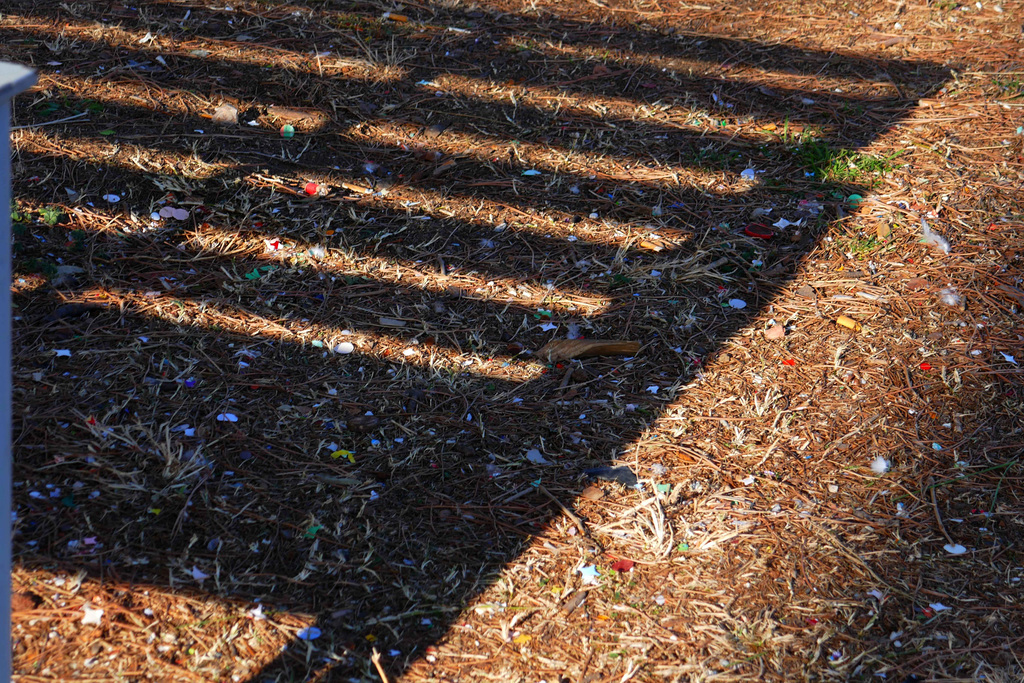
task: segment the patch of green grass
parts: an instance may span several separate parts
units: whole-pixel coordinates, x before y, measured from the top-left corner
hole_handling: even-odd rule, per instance
[[[842,148],[834,148],[823,142],[812,139],[806,139],[793,150],[802,165],[807,172],[813,172],[818,181],[832,183],[854,183],[872,185],[878,182],[878,177],[892,171],[894,167],[893,161],[901,154],[900,150],[888,156],[879,156],[869,155]]]
[[[851,237],[845,246],[846,251],[855,255],[855,256],[862,257],[874,251],[880,245],[874,236],[869,237],[865,236],[859,237]]]
[[[1024,82],[1019,78],[993,78],[992,83],[1005,95],[1010,99],[1015,99],[1024,95]]]

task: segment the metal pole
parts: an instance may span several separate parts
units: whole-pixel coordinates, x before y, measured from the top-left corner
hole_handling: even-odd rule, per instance
[[[35,73],[26,67],[0,61],[0,138],[3,142],[0,151],[0,236],[5,246],[0,252],[0,284],[3,288],[0,298],[0,514],[3,518],[0,522],[0,575],[8,578],[0,580],[0,621],[5,645],[0,645],[0,681],[11,681],[11,580],[12,532],[11,509],[12,473],[11,456],[12,446],[11,433],[12,423],[11,354],[11,244],[12,238],[10,220],[11,211],[10,170],[10,101],[17,94],[32,86],[36,81]]]

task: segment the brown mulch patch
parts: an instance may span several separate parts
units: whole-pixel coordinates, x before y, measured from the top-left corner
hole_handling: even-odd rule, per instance
[[[39,84],[14,102],[14,663],[17,680],[833,681],[1021,680],[1022,538],[1022,275],[1023,85],[1019,4],[770,2],[755,7],[661,1],[425,3],[245,2],[48,3],[12,0],[0,18],[0,52],[39,71]]]

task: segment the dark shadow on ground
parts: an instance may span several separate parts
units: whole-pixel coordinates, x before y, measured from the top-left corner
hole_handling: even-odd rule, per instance
[[[19,392],[42,405],[32,373],[47,377],[49,410],[16,417],[15,480],[31,481],[57,466],[62,480],[101,490],[113,480],[131,490],[114,510],[100,497],[60,509],[15,490],[21,520],[15,550],[24,566],[64,567],[139,585],[168,586],[165,567],[187,583],[192,565],[217,578],[212,594],[318,616],[321,639],[296,643],[256,676],[260,680],[332,680],[372,674],[367,658],[373,646],[388,653],[387,670],[397,676],[445,633],[463,609],[561,513],[540,486],[571,510],[585,468],[615,460],[660,414],[672,397],[721,345],[769,304],[858,185],[807,178],[805,174],[884,133],[946,78],[937,66],[820,54],[785,47],[647,33],[575,21],[437,10],[474,33],[428,42],[374,21],[374,13],[316,10],[296,31],[328,22],[339,44],[357,24],[411,58],[400,80],[385,84],[318,74],[312,38],[287,37],[287,13],[267,25],[246,13],[230,26],[221,13],[191,7],[196,24],[181,35],[240,42],[240,33],[286,36],[239,43],[278,47],[307,61],[285,71],[147,46],[78,42],[70,72],[92,82],[187,90],[201,83],[262,113],[273,103],[333,112],[325,127],[287,144],[263,129],[192,133],[213,126],[183,93],[181,110],[160,121],[146,106],[106,101],[83,126],[45,129],[57,143],[49,152],[19,155],[14,197],[31,206],[66,203],[65,183],[93,199],[118,189],[124,202],[94,213],[157,207],[169,186],[209,210],[181,228],[80,234],[36,224],[15,239],[20,272],[74,264],[84,271],[51,291],[19,294],[15,346]],[[889,93],[860,96],[807,88],[760,90],[756,80],[708,80],[608,58],[604,78],[578,77],[574,62],[551,56],[543,40],[561,33],[583,48],[638,44],[661,58],[712,58],[852,87],[866,74],[883,74]],[[432,82],[448,73],[489,81],[552,87],[567,97],[612,95],[650,106],[668,98],[697,112],[689,122],[552,112],[543,103],[492,101],[462,92],[435,98]],[[516,152],[523,142],[654,170],[672,164],[733,178],[693,189],[667,179],[596,177],[602,168],[543,169],[542,180],[520,175],[534,166]],[[640,339],[645,350],[635,360],[599,359],[547,369],[509,344],[537,349],[571,323],[593,338]],[[91,6],[78,18],[57,9],[13,4],[11,10],[54,22],[91,19],[139,32],[172,26],[184,5],[147,2],[147,20],[119,5]],[[504,151],[444,152],[459,163],[444,176],[400,145],[402,126],[412,126],[413,142],[442,147],[450,134],[479,134]],[[69,159],[72,149],[111,142],[169,154],[181,166],[141,171],[115,155],[102,165]],[[772,219],[807,211],[806,200],[820,205],[820,215],[805,213],[802,237],[759,241],[742,233],[753,207],[773,207]],[[53,88],[49,96],[18,100],[19,125],[88,110],[95,97]],[[736,133],[707,133],[706,121],[748,119],[777,125],[798,122],[822,135],[765,142]],[[623,233],[650,223],[656,205],[679,235],[660,252],[645,251]],[[270,254],[230,250],[231,233],[279,238],[293,246]],[[65,296],[90,297],[105,306],[84,317],[45,322]],[[87,530],[110,539],[105,553],[82,557],[65,544]],[[57,24],[2,27],[5,40],[49,41]],[[481,202],[491,208],[472,220],[443,213],[447,200]],[[549,236],[551,221],[593,229],[602,239]],[[293,193],[310,176],[333,189],[325,199],[308,200]],[[545,313],[508,288],[549,288]],[[768,182],[745,184],[734,179],[747,165],[774,170]],[[361,131],[398,125],[391,142],[369,144]],[[354,332],[356,354],[329,353],[343,330]],[[187,171],[189,157],[211,167],[204,179],[172,178]],[[389,276],[396,267],[424,273],[420,288]],[[387,196],[346,194],[342,182],[372,185]],[[53,158],[74,165],[73,177],[49,178]],[[335,257],[310,258],[307,248],[324,242]],[[168,338],[179,354],[155,356],[156,343]],[[226,319],[245,320],[250,331],[221,331]],[[368,410],[380,424],[352,431]],[[359,170],[367,157],[385,169],[368,175]],[[550,465],[524,459],[530,448],[541,450]],[[71,365],[48,351],[58,345],[71,351]],[[434,138],[425,127],[438,121],[450,126]],[[379,261],[377,278],[355,266]],[[432,207],[415,200],[425,191],[436,193]],[[732,297],[749,303],[742,311],[725,304]],[[361,56],[351,42],[333,50]],[[285,179],[258,187],[254,176]],[[125,551],[147,562],[125,563]]]

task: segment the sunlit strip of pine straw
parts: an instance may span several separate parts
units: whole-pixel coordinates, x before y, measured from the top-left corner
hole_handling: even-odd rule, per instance
[[[317,270],[337,276],[358,275],[383,283],[394,284],[440,294],[452,294],[481,301],[498,301],[527,308],[542,308],[554,312],[597,317],[606,312],[611,302],[605,298],[588,296],[578,291],[548,287],[542,284],[498,276],[481,277],[471,272],[444,275],[429,268],[429,264],[391,257],[385,258],[338,249],[328,249],[323,258],[314,262]],[[277,237],[270,234],[249,235],[249,239],[242,237],[235,231],[204,224],[189,233],[189,244],[199,253],[239,256],[243,254],[288,266],[297,255],[308,251],[314,244],[296,241],[295,245],[271,252],[266,252],[265,241]]]
[[[367,329],[349,330],[350,334],[345,334],[343,329],[300,320],[270,319],[218,301],[177,297],[172,293],[127,291],[119,292],[95,289],[81,293],[80,301],[114,303],[146,315],[175,324],[210,329],[216,328],[242,336],[295,345],[309,352],[326,356],[336,356],[344,362],[348,354],[336,354],[332,349],[341,342],[351,342],[356,350],[353,356],[395,365],[410,365],[434,372],[456,372],[515,382],[522,382],[537,378],[545,369],[535,361],[504,366],[500,359],[484,358],[475,354],[463,354],[439,344],[412,344],[406,339]],[[313,346],[313,342],[320,342],[323,346]]]
[[[78,40],[129,50],[134,53],[164,58],[173,57],[196,60],[195,51],[202,50],[208,54],[201,58],[207,60],[221,59],[225,61],[263,68],[272,65],[274,69],[283,69],[299,74],[329,76],[342,76],[371,83],[381,83],[403,80],[409,71],[394,64],[385,64],[383,68],[380,62],[388,57],[371,50],[365,57],[346,57],[337,55],[320,58],[313,54],[305,54],[256,42],[246,42],[190,37],[182,41],[166,35],[145,39],[151,33],[140,30],[129,30],[120,26],[95,22],[62,21],[58,27],[50,17],[27,14],[5,14],[0,19],[0,27],[13,27],[27,35],[36,35],[43,39],[67,41],[68,47],[75,47],[73,42]]]
[[[474,159],[482,163],[496,160],[498,155],[505,157],[511,151],[522,170],[542,170],[552,174],[565,173],[607,181],[643,182],[651,185],[652,190],[670,191],[673,187],[711,187],[722,182],[721,175],[690,166],[660,165],[652,169],[645,166],[648,161],[638,156],[626,154],[606,155],[593,152],[582,153],[544,143],[522,140],[510,148],[506,137],[461,132],[449,140],[437,140],[429,142],[429,147],[456,157]],[[377,134],[373,135],[363,132],[363,126],[354,126],[345,133],[352,139],[378,145],[382,143],[397,148],[408,148],[419,127],[413,124],[381,121],[366,130]],[[425,143],[417,142],[412,145],[417,148]],[[738,179],[737,173],[732,175],[734,181]]]
[[[81,574],[69,577],[58,568],[14,567],[11,577],[15,594],[33,594],[41,603],[37,608],[12,611],[12,631],[18,642],[19,661],[45,663],[53,654],[51,640],[33,638],[33,625],[46,623],[50,639],[59,638],[65,645],[62,656],[84,663],[84,671],[111,676],[84,680],[113,680],[124,677],[141,680],[157,669],[174,680],[201,683],[221,678],[223,649],[228,647],[238,655],[239,673],[255,672],[272,661],[279,649],[292,641],[299,630],[313,624],[316,618],[300,613],[274,612],[272,618],[260,620],[246,616],[254,605],[235,600],[214,597],[205,591],[187,587],[174,588],[137,581],[124,582],[107,575],[101,580]],[[97,649],[95,638],[80,638],[85,608],[103,610],[104,623],[117,623],[108,636],[116,645],[104,641]],[[193,643],[195,657],[185,667],[168,644],[185,641]],[[176,566],[176,559],[170,563],[186,585],[192,582],[188,567]],[[20,681],[53,680],[47,677],[18,676]],[[146,617],[141,614],[140,601],[148,607]],[[166,578],[167,566],[159,569]]]
[[[71,136],[54,132],[50,129],[21,129],[12,133],[12,144],[18,151],[82,162],[95,163],[99,161],[108,166],[118,166],[129,172],[141,171],[145,173],[175,176],[181,180],[203,181],[216,178],[236,166],[231,163],[209,163],[196,154],[163,152],[157,153],[145,146],[121,141],[113,142],[105,138]]]

